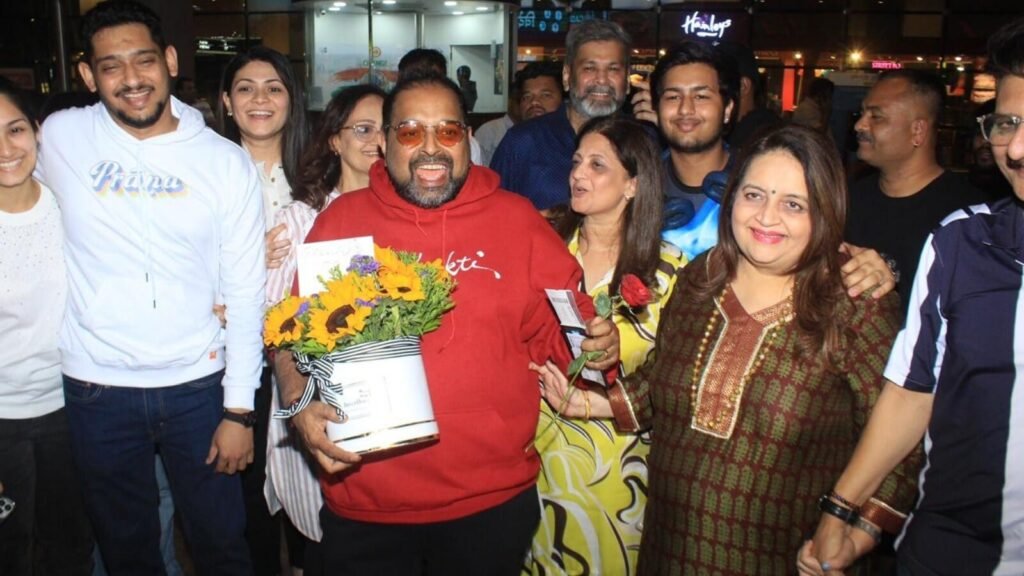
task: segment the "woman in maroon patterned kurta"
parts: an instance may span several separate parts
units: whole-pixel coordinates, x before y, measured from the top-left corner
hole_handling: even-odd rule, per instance
[[[664,311],[653,358],[643,369],[611,388],[606,395],[588,391],[592,411],[608,411],[624,429],[653,429],[649,499],[639,563],[639,574],[791,574],[794,554],[818,520],[817,498],[830,490],[849,457],[883,384],[882,370],[898,326],[898,297],[893,293],[879,300],[847,297],[841,285],[839,248],[845,215],[845,186],[839,162],[822,137],[804,128],[788,127],[767,135],[752,146],[724,197],[718,245],[681,270],[677,288]],[[875,497],[897,509],[907,509],[913,500],[918,452],[885,481]],[[547,368],[541,370],[550,401],[556,406],[564,392],[564,378]],[[566,413],[575,415],[583,394],[574,394]]]

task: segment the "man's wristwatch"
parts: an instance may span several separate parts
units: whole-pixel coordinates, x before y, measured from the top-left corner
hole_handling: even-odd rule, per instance
[[[243,425],[247,428],[252,428],[256,422],[256,413],[254,410],[243,413],[236,413],[225,409],[223,412],[222,419],[230,421]]]

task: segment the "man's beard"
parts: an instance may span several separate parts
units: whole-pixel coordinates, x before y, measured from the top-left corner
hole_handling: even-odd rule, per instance
[[[689,142],[682,142],[672,139],[666,138],[671,149],[684,154],[697,154],[705,152],[721,145],[724,132],[724,125],[720,125],[717,131],[705,140],[696,139]]]
[[[465,182],[468,173],[458,177],[454,174],[453,167],[454,163],[451,157],[443,152],[439,152],[433,155],[422,154],[409,160],[409,180],[403,183],[399,181],[389,168],[388,173],[399,196],[417,207],[429,209],[436,208],[452,200],[457,196]],[[422,190],[415,183],[415,172],[417,167],[425,164],[442,164],[446,166],[449,174],[448,182],[441,187]]]
[[[577,114],[589,118],[602,117],[611,115],[618,111],[624,102],[624,98],[616,95],[614,88],[607,86],[591,86],[581,95],[577,94],[575,87],[569,91],[569,95],[570,105]],[[594,103],[587,99],[587,96],[594,93],[604,93],[610,95],[612,99],[605,103]]]
[[[157,123],[162,115],[168,103],[169,97],[159,101],[153,114],[145,117],[140,118],[131,116],[114,106],[114,100],[109,100],[101,95],[101,99],[108,111],[119,119],[126,125],[136,129],[143,129],[151,127]],[[114,99],[118,98],[121,92],[131,90],[138,89],[139,87],[123,88],[114,94]],[[148,88],[152,88],[149,86],[142,86]]]

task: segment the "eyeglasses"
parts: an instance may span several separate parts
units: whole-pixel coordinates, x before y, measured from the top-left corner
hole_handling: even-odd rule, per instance
[[[1020,116],[991,113],[977,118],[977,121],[980,125],[983,137],[994,146],[1001,146],[1008,145],[1016,133],[1023,120]]]
[[[358,141],[366,143],[372,142],[380,130],[377,126],[370,124],[356,124],[349,126],[343,126],[340,130],[352,130],[354,136]]]
[[[433,125],[423,124],[413,120],[400,122],[398,125],[385,127],[394,130],[397,142],[406,147],[412,147],[420,145],[424,141],[428,127],[433,129],[435,138],[442,146],[453,147],[464,140],[467,130],[467,126],[461,122],[444,120]]]

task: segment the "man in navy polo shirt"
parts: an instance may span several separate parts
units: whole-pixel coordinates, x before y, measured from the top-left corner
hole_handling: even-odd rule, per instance
[[[919,502],[904,524],[897,543],[901,574],[916,575],[966,574],[1024,575],[1024,384],[1015,382],[1024,375],[1024,143],[1024,19],[1004,27],[990,39],[988,66],[998,80],[995,112],[978,119],[1001,171],[1013,188],[1015,197],[965,209],[948,216],[926,243],[913,285],[908,319],[895,344],[885,374],[889,382],[879,400],[851,462],[832,492],[820,501],[824,514],[813,541],[804,546],[797,562],[802,575],[841,570],[874,545],[873,529],[899,526],[899,514],[871,512],[868,526],[852,516],[859,506],[860,518],[865,517],[865,503],[888,471],[924,437],[928,462],[921,473]]]

